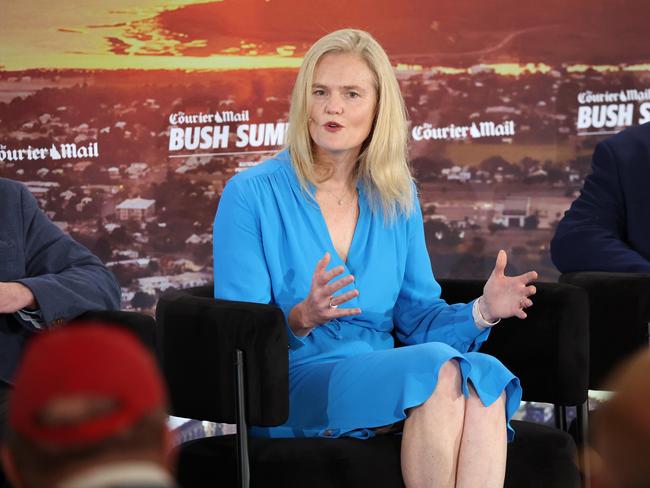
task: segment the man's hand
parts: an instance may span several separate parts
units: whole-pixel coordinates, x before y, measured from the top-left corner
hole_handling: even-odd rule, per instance
[[[35,308],[37,307],[35,298],[30,289],[20,283],[10,282],[0,282],[0,313],[7,314],[15,313],[19,310],[26,308]]]

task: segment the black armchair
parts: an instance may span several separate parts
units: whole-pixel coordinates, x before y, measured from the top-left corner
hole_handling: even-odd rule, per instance
[[[286,325],[281,311],[274,306],[213,300],[211,286],[166,292],[159,301],[156,314],[163,368],[170,390],[172,414],[184,417],[240,424],[238,435],[214,437],[187,442],[180,448],[178,474],[182,486],[236,486],[238,476],[241,486],[246,486],[250,475],[251,486],[316,487],[403,487],[399,457],[401,435],[380,435],[368,440],[350,439],[250,439],[244,434],[246,423],[266,426],[284,423],[288,413],[288,363]],[[542,283],[528,320],[508,319],[494,329],[485,349],[500,358],[523,382],[525,399],[567,405],[581,405],[587,399],[587,299],[584,291],[569,285]],[[579,485],[579,474],[574,462],[576,448],[572,438],[562,430],[527,422],[513,421],[517,436],[508,448],[506,487],[574,487]],[[448,301],[467,301],[481,294],[483,282],[447,280],[442,283]],[[237,402],[242,408],[238,415]]]
[[[648,347],[650,328],[650,274],[598,272],[575,272],[561,275],[560,282],[574,285],[585,289],[589,295],[590,341],[589,388],[594,389],[603,389],[607,377],[617,365],[642,347]]]

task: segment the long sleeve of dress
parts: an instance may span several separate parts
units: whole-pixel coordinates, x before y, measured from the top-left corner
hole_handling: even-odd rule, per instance
[[[490,329],[481,329],[476,326],[472,314],[472,303],[448,305],[440,296],[441,289],[433,275],[425,241],[423,222],[420,206],[416,199],[415,209],[407,224],[408,232],[408,252],[403,283],[394,310],[394,322],[397,329],[397,338],[405,344],[415,344],[427,342],[442,342],[450,345],[461,352],[476,351],[488,337]]]
[[[247,185],[245,180],[231,179],[225,187],[220,200],[213,227],[214,287],[215,298],[219,299],[252,302],[266,304],[273,303],[272,284],[266,261],[261,231],[260,216],[254,205],[254,187]],[[292,347],[297,348],[302,346],[304,338],[295,336],[287,324],[289,343]],[[291,307],[282,307],[284,315],[288,317]]]
[[[626,211],[626,203],[621,187],[621,177],[618,158],[605,141],[599,144],[594,153],[592,164],[592,173],[586,179],[580,195],[573,203],[559,224],[551,244],[551,256],[554,263],[561,272],[584,271],[637,272],[650,272],[650,262],[628,244],[627,240]]]
[[[267,304],[271,302],[271,283],[265,260],[258,213],[251,207],[250,198],[242,188],[240,181],[232,180],[225,187],[220,200],[213,227],[214,277],[215,297],[219,299],[244,301]]]

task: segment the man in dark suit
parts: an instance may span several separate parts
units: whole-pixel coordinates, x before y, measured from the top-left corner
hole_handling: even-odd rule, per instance
[[[26,341],[37,331],[51,327],[76,317],[89,310],[120,309],[120,288],[113,276],[100,261],[83,246],[76,242],[54,225],[39,208],[35,199],[24,185],[14,181],[0,178],[0,440],[5,416],[7,394],[17,365]]]
[[[580,195],[573,203],[560,222],[551,244],[551,256],[554,263],[561,272],[586,271],[627,272],[650,272],[650,122],[639,126],[627,129],[597,145],[592,161],[592,174],[587,177]]]

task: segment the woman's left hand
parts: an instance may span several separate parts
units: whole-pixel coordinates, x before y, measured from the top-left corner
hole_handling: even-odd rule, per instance
[[[537,292],[535,286],[529,284],[537,279],[538,275],[535,271],[530,271],[521,275],[511,277],[504,275],[507,262],[507,256],[505,250],[499,250],[495,266],[483,290],[483,295],[479,302],[480,312],[487,321],[492,322],[498,319],[514,316],[523,319],[528,317],[524,309],[531,306],[533,301],[529,298]]]

